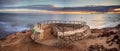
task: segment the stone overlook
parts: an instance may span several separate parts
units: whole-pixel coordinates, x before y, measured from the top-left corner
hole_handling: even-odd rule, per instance
[[[46,45],[55,46],[59,46],[60,44],[65,45],[69,44],[73,42],[76,42],[85,38],[89,35],[91,35],[91,31],[88,25],[86,25],[86,23],[82,21],[63,21],[59,20],[61,21],[56,20],[58,21],[54,20],[50,20],[46,21],[42,21],[39,23],[35,25],[34,24],[33,31],[33,35],[32,33],[31,37],[35,42]]]

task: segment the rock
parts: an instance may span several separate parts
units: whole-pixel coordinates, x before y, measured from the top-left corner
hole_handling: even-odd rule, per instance
[[[89,51],[106,51],[105,47],[102,45],[90,45],[89,47]]]

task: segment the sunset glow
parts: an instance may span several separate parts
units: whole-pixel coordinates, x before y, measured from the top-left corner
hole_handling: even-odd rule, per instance
[[[90,11],[54,11],[42,10],[28,9],[0,9],[0,12],[5,13],[30,13],[43,14],[101,14],[103,12]],[[120,8],[115,9],[113,10],[115,11],[107,12],[105,13],[112,14],[120,14],[119,10],[120,12]],[[116,11],[118,12],[113,12]]]
[[[116,9],[113,10],[115,11],[120,11],[120,8],[116,8]]]

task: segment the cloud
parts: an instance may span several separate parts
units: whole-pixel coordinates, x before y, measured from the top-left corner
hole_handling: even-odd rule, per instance
[[[61,0],[0,0],[0,7],[17,7],[21,6],[34,5],[46,5],[50,4],[63,5],[63,2],[65,1]]]
[[[7,7],[15,5],[20,1],[16,0],[0,0],[0,7]]]
[[[54,4],[60,7],[67,7],[80,6],[93,5],[120,5],[120,1],[118,0],[83,0],[85,1],[81,0],[0,0],[0,7],[17,7],[21,6],[34,5],[43,5]]]
[[[42,10],[29,9],[0,9],[0,12],[3,13],[35,13],[40,14],[38,13],[43,14],[49,14],[47,13],[51,14],[55,12],[54,11]]]

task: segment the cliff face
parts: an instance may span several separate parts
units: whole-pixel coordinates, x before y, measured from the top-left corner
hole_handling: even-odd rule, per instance
[[[64,47],[60,47],[60,46],[58,47],[50,46],[39,44],[35,42],[31,39],[31,35],[32,31],[30,30],[25,31],[21,32],[19,32],[12,34],[8,36],[3,39],[0,40],[0,51],[96,51],[94,50],[103,51],[120,51],[120,25],[117,25],[119,26],[106,28],[100,29],[91,29],[92,34],[89,36],[77,42],[74,42]]]

